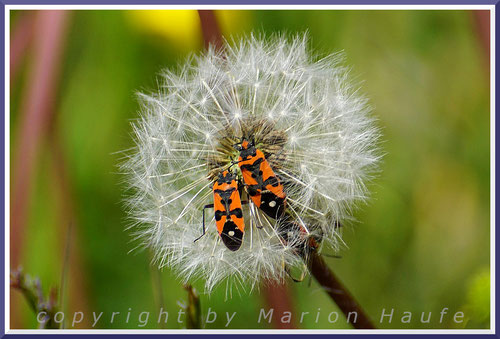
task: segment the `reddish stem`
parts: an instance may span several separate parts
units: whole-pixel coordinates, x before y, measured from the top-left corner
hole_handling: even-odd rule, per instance
[[[67,177],[63,153],[56,136],[55,123],[55,104],[58,88],[68,16],[68,11],[40,11],[35,14],[26,14],[21,18],[19,32],[14,36],[11,65],[11,77],[13,77],[17,66],[28,48],[29,41],[35,38],[33,46],[33,60],[32,70],[28,75],[28,86],[21,110],[22,117],[17,145],[17,157],[14,164],[12,198],[13,202],[11,212],[11,265],[16,265],[20,262],[24,233],[26,228],[32,176],[35,172],[39,148],[42,141],[48,139],[50,148],[54,153],[54,187],[59,189],[61,212],[60,226],[62,235],[69,222],[75,223],[71,186]],[[70,287],[71,305],[80,311],[86,310],[86,302],[84,280],[82,276],[81,264],[77,244],[75,231],[73,235],[69,240],[69,274],[72,278]],[[16,308],[13,302],[11,312],[13,321],[13,327],[17,326]],[[30,27],[32,36],[29,35]]]
[[[34,24],[36,35],[33,48],[33,63],[32,70],[28,77],[28,84],[27,93],[22,100],[20,129],[17,143],[16,156],[13,163],[12,179],[11,232],[11,267],[18,267],[22,244],[28,216],[27,210],[31,191],[31,182],[34,171],[40,143],[46,134],[54,114],[54,104],[57,91],[57,82],[59,77],[62,52],[67,15],[66,11],[39,11]]]
[[[12,30],[10,42],[10,76],[11,80],[15,78],[17,74],[22,61],[26,54],[26,52],[32,42],[34,34],[34,18],[35,14],[30,11],[19,13],[19,16]]]
[[[480,41],[485,57],[485,64],[489,75],[490,63],[490,10],[476,10],[472,11],[479,41]]]
[[[294,314],[293,307],[288,288],[287,284],[279,284],[275,282],[270,282],[264,286],[263,285],[262,291],[268,307],[274,309],[274,313],[280,316],[272,318],[273,323],[273,327],[277,329],[292,329],[296,328],[295,323],[294,317],[292,317],[290,323],[286,322],[281,322],[281,315],[285,312],[291,312],[292,316]]]
[[[363,310],[354,298],[329,268],[319,254],[313,253],[310,258],[310,268],[312,274],[325,291],[339,307],[353,327],[357,329],[374,329],[375,327]]]
[[[10,267],[17,267],[20,262],[20,257],[27,221],[29,200],[31,192],[32,177],[35,172],[35,166],[39,148],[41,141],[46,134],[54,113],[54,104],[61,60],[62,48],[67,17],[66,11],[47,11],[43,10],[36,13],[33,17],[33,33],[32,60],[33,64],[27,76],[27,88],[21,100],[22,104],[20,111],[20,126],[17,135],[16,150],[11,172],[10,249]],[[19,42],[19,35],[13,40],[16,50],[14,56],[14,61],[21,59],[22,52],[26,52],[30,39],[26,38],[26,43]],[[19,320],[16,303],[11,303],[11,327],[19,327]],[[29,31],[30,24],[24,22],[25,30]],[[24,48],[22,44],[27,44]]]
[[[198,10],[198,12],[200,19],[203,36],[205,49],[212,45],[217,49],[223,48],[223,40],[222,36],[215,14],[213,10]]]

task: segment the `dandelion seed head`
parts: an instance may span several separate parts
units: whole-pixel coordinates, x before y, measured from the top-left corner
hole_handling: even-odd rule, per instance
[[[154,94],[139,94],[142,115],[133,125],[136,147],[122,167],[127,174],[129,185],[133,193],[126,202],[134,222],[131,228],[134,236],[142,245],[152,248],[156,265],[172,267],[185,282],[198,278],[204,279],[206,290],[210,291],[225,279],[230,291],[239,291],[245,286],[254,289],[263,280],[283,280],[287,275],[284,268],[304,265],[296,249],[305,246],[304,236],[293,228],[280,235],[278,223],[258,209],[244,191],[241,198],[250,202],[242,206],[245,228],[242,246],[236,251],[229,251],[222,242],[216,228],[213,209],[205,209],[206,234],[195,242],[202,233],[203,206],[213,203],[212,184],[219,174],[231,166],[241,180],[241,174],[236,163],[239,154],[234,145],[244,137],[254,141],[255,147],[261,150],[283,185],[287,196],[287,214],[311,236],[334,248],[342,244],[338,223],[351,218],[354,207],[367,199],[366,183],[378,161],[377,144],[379,134],[370,115],[370,107],[348,78],[348,69],[343,66],[343,56],[337,53],[316,61],[310,53],[306,36],[265,38],[252,36],[227,44],[224,55],[212,49],[190,59],[177,71],[162,72],[160,90]]]

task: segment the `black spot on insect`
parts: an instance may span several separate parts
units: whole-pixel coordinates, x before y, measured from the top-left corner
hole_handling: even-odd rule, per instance
[[[242,218],[243,216],[242,209],[240,208],[236,208],[230,211],[230,215],[234,215],[237,218]]]
[[[247,187],[247,191],[250,196],[254,196],[259,194],[259,185],[249,185],[245,187]]]
[[[278,178],[274,176],[271,177],[270,177],[264,182],[264,186],[270,185],[274,187],[276,187],[280,185]]]
[[[216,210],[215,213],[215,219],[216,221],[220,221],[223,215],[227,214],[225,213],[227,212],[223,211]]]

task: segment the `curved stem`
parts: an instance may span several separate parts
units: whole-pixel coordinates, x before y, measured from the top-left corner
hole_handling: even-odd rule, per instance
[[[374,329],[376,328],[364,311],[354,298],[330,269],[320,255],[316,253],[312,253],[309,259],[309,262],[311,273],[319,283],[341,310],[355,329]]]

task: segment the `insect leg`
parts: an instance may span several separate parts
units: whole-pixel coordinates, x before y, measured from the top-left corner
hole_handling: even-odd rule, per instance
[[[194,242],[195,242],[205,235],[206,231],[205,224],[205,209],[208,208],[213,208],[214,206],[214,204],[208,204],[203,207],[203,231],[202,235],[195,239]]]

